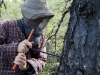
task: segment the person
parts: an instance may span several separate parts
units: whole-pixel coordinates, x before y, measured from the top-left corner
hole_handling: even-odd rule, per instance
[[[48,6],[46,0],[26,0],[24,4],[21,7],[22,15],[23,15],[21,19],[16,20],[12,19],[8,19],[4,20],[0,23],[0,75],[35,75],[33,74],[38,75],[38,73],[42,71],[42,70],[45,65],[47,59],[47,55],[43,53],[36,51],[39,50],[46,52],[46,41],[45,36],[43,32],[43,30],[47,25],[49,21],[54,15],[53,13]],[[30,40],[27,40],[28,37],[32,29],[34,29],[34,32]],[[12,68],[15,63],[17,66],[15,70],[12,70]]]

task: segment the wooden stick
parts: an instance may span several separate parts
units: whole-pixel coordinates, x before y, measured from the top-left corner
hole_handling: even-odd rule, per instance
[[[33,28],[29,35],[27,40],[29,41],[32,36],[33,32],[34,34],[34,30]],[[17,66],[15,63],[12,69],[15,70]]]

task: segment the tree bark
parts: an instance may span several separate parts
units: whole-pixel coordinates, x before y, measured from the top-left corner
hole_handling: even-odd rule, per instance
[[[65,36],[64,43],[63,51],[62,52],[60,64],[58,70],[58,75],[100,75],[100,0],[74,0],[71,6],[70,11],[70,19],[67,31]]]

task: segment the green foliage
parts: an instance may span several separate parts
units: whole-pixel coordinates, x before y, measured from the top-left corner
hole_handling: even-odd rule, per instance
[[[5,19],[17,19],[22,17],[21,11],[20,7],[23,2],[23,0],[22,0],[19,2],[20,1],[15,2],[15,0],[12,0],[12,2],[8,1],[5,1],[5,2],[7,9],[3,8],[5,7],[3,5],[1,9],[0,7],[1,15],[0,21],[4,20]]]
[[[64,0],[54,0],[56,1],[52,0],[48,0],[48,3],[51,9],[54,13],[55,16],[51,19],[48,25],[45,29],[44,31],[46,35],[47,40],[48,38],[48,37],[54,34],[55,34],[57,27],[58,29],[58,24],[62,16],[64,6],[65,6]],[[67,29],[67,25],[65,24],[68,24],[68,21],[64,22],[66,23],[61,24],[61,26],[59,30],[56,35],[56,39],[54,35],[51,39],[50,38],[47,42],[47,52],[54,54],[59,54],[59,56],[62,50],[64,38],[65,33]],[[48,58],[47,63],[45,67],[41,73],[38,75],[51,75],[55,73],[56,73],[58,65],[60,59],[55,57],[48,56]],[[67,21],[69,18],[69,14],[67,14],[67,19],[66,17]],[[56,67],[56,71],[55,69]]]

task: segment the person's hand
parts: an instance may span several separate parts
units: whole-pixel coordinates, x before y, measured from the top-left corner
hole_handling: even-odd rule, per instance
[[[14,63],[19,66],[20,69],[22,70],[26,70],[27,69],[27,65],[25,53],[18,53],[18,54],[15,58],[15,59]]]
[[[23,41],[18,44],[17,51],[20,53],[26,53],[30,50],[28,49],[33,47],[32,46],[32,43],[34,42],[30,42],[27,40],[25,40]],[[29,47],[30,48],[28,48],[28,47]]]

